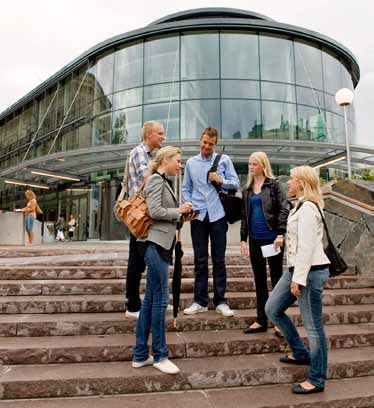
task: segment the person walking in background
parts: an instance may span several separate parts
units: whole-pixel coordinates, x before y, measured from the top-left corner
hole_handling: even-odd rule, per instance
[[[198,209],[200,212],[197,218],[191,222],[191,233],[194,255],[195,278],[194,291],[194,303],[184,310],[184,314],[190,315],[207,311],[209,298],[208,291],[208,251],[209,237],[211,242],[211,253],[213,265],[213,273],[214,295],[213,302],[216,308],[216,312],[226,317],[234,316],[233,312],[228,305],[225,298],[227,275],[226,277],[225,257],[228,226],[224,210],[216,190],[212,182],[219,184],[222,188],[235,190],[239,188],[239,180],[230,157],[222,154],[216,172],[210,172],[217,154],[214,150],[218,140],[218,133],[215,128],[209,127],[202,132],[200,139],[200,153],[187,160],[182,188],[183,201],[192,203],[194,209]]]
[[[65,241],[64,228],[65,230],[65,220],[63,216],[59,216],[56,223],[56,240],[62,242],[60,241]]]
[[[243,332],[247,334],[267,331],[267,317],[265,313],[265,305],[268,298],[268,292],[266,262],[266,258],[269,265],[272,288],[274,288],[282,275],[283,267],[283,245],[289,209],[286,193],[273,175],[270,162],[265,152],[255,152],[249,157],[248,170],[248,181],[243,191],[243,209],[241,225],[241,251],[244,256],[249,256],[255,280],[257,307],[257,319]],[[275,249],[280,249],[279,254],[265,258],[260,247],[273,244]],[[278,337],[281,333],[275,327],[275,333]]]
[[[68,223],[68,235],[70,242],[73,239],[74,233],[77,225],[75,217],[73,214],[70,214],[70,219]]]
[[[25,224],[25,229],[27,233],[29,242],[27,244],[32,245],[34,238],[33,228],[36,217],[37,207],[38,206],[35,193],[31,190],[27,190],[25,193],[25,196],[28,201],[27,200],[27,205],[21,209],[15,209],[15,211],[19,211],[24,213],[26,217]]]
[[[136,330],[136,342],[132,364],[133,368],[140,368],[144,366],[153,364],[154,367],[165,373],[174,374],[179,372],[178,367],[168,359],[168,353],[165,335],[165,319],[169,298],[169,266],[176,239],[176,232],[177,224],[183,213],[188,213],[192,208],[191,203],[185,203],[178,207],[176,198],[171,185],[167,177],[176,176],[181,167],[181,151],[177,148],[169,146],[159,150],[155,159],[149,164],[150,175],[144,187],[146,201],[150,215],[155,222],[150,228],[148,236],[145,243],[146,247],[144,260],[147,266],[147,278],[144,301],[141,308]],[[151,328],[152,330],[152,346],[153,356],[149,355],[148,340]]]
[[[309,394],[323,391],[325,386],[328,356],[326,336],[324,331],[322,309],[322,297],[323,289],[329,277],[329,261],[323,249],[323,236],[324,226],[319,210],[323,209],[323,201],[320,189],[319,178],[314,169],[308,166],[300,166],[291,170],[291,177],[288,183],[289,196],[298,198],[298,203],[290,213],[287,224],[287,261],[289,269],[284,273],[269,297],[265,310],[268,317],[279,327],[293,352],[280,359],[283,363],[302,365],[310,365],[309,374],[305,382],[293,385],[292,392],[299,394]],[[297,298],[303,323],[308,335],[310,352],[300,338],[294,323],[285,313],[288,307],[294,303]]]
[[[129,197],[136,193],[136,192],[146,178],[148,171],[148,164],[151,158],[152,151],[157,148],[161,148],[165,138],[163,125],[157,121],[144,122],[143,129],[143,142],[138,145],[129,153],[128,166],[128,195]],[[135,318],[139,318],[139,312],[141,304],[139,289],[142,274],[146,267],[144,259],[144,243],[136,241],[138,240],[130,233],[129,252],[126,280],[126,316]]]

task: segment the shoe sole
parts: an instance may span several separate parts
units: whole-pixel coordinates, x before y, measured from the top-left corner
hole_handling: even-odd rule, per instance
[[[200,308],[200,310],[193,312],[189,312],[183,311],[183,314],[188,315],[192,315],[200,313],[208,312],[208,309],[201,310]]]
[[[153,365],[153,361],[149,362],[139,363],[132,363],[132,368],[139,369],[137,368],[141,368],[143,367]]]

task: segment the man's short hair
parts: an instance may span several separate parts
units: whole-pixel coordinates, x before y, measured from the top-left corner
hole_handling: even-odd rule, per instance
[[[200,141],[204,135],[206,135],[212,138],[215,138],[216,144],[218,143],[218,130],[216,128],[210,127],[208,127],[204,129],[200,137]]]
[[[153,131],[156,126],[160,126],[163,127],[163,126],[160,122],[156,121],[148,121],[144,122],[142,131],[143,137],[143,142],[149,133]]]

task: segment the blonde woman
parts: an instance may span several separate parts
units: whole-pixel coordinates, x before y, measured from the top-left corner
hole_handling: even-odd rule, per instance
[[[27,190],[25,193],[25,196],[27,200],[27,205],[23,208],[15,211],[20,211],[24,213],[26,217],[25,228],[26,231],[28,235],[29,245],[32,245],[34,238],[33,228],[34,222],[36,218],[36,214],[37,202],[35,193],[31,190]]]
[[[282,274],[283,258],[283,243],[289,209],[287,195],[273,175],[268,156],[263,152],[254,152],[249,158],[248,181],[243,191],[243,211],[241,225],[241,251],[244,256],[249,256],[253,270],[255,281],[257,304],[257,318],[248,328],[244,329],[244,333],[249,334],[267,331],[267,317],[265,313],[265,305],[268,298],[268,293],[266,263],[269,265],[272,288],[276,285]],[[281,248],[279,254],[271,257],[265,258],[260,247],[272,244],[277,248]],[[279,330],[275,329],[275,335],[281,336]]]
[[[176,176],[181,167],[181,150],[170,145],[159,150],[155,159],[149,163],[149,176],[144,188],[146,200],[150,215],[155,222],[151,227],[146,242],[146,249],[144,258],[147,268],[147,280],[144,300],[141,308],[136,330],[136,342],[132,364],[133,368],[140,368],[144,366],[153,364],[154,367],[167,374],[176,374],[180,371],[177,366],[168,359],[168,351],[165,336],[165,317],[169,299],[168,276],[169,265],[175,241],[177,223],[183,213],[188,213],[192,208],[191,203],[185,203],[178,207],[177,200],[167,177]],[[153,356],[149,355],[148,338],[152,328],[152,348]]]
[[[323,289],[329,277],[329,261],[323,250],[323,236],[324,226],[317,206],[322,209],[323,205],[318,176],[310,166],[300,166],[291,170],[291,177],[288,183],[289,196],[298,198],[298,203],[290,213],[287,225],[287,261],[289,270],[285,272],[271,294],[266,306],[266,312],[268,316],[281,330],[291,349],[292,352],[279,360],[284,363],[302,365],[310,365],[308,378],[302,383],[293,385],[292,392],[299,394],[309,394],[323,391],[325,386],[327,367],[327,343],[323,325],[322,308],[322,295]],[[303,323],[308,335],[310,352],[301,340],[294,324],[285,313],[287,309],[297,298]]]

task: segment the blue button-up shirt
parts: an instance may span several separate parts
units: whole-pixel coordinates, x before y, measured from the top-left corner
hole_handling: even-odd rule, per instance
[[[200,154],[189,158],[186,163],[182,189],[183,202],[191,202],[194,209],[199,209],[200,213],[197,219],[203,221],[208,212],[210,222],[216,221],[222,218],[225,214],[216,190],[211,182],[207,180],[207,174],[212,166],[217,153],[214,152],[208,159]],[[231,159],[226,155],[222,155],[218,164],[217,173],[223,180],[222,189],[239,189],[239,180]]]

